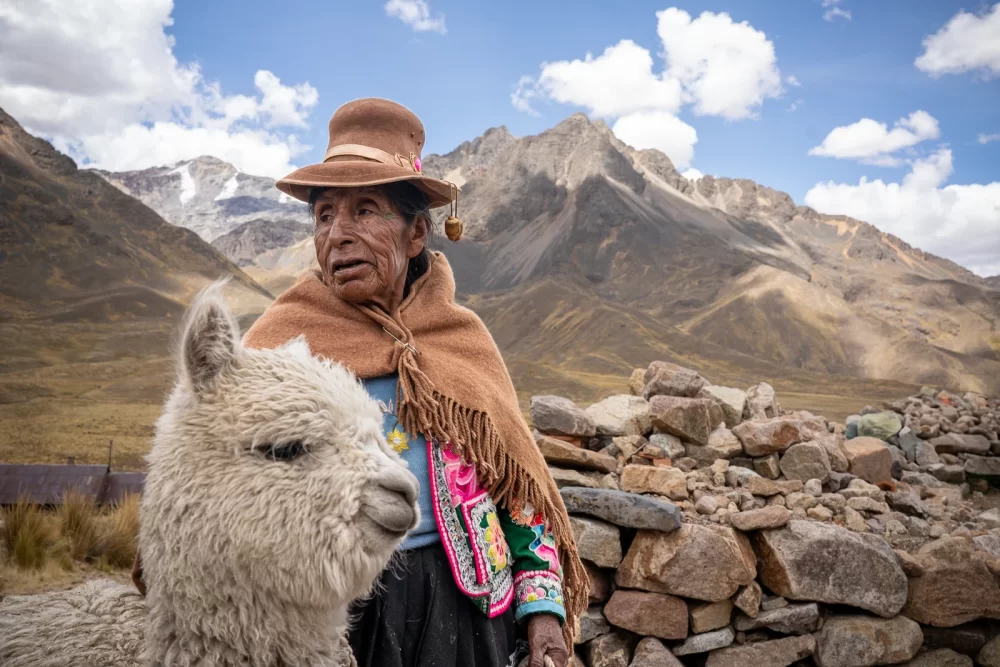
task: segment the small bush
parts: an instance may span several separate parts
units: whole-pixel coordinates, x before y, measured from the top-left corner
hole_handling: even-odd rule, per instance
[[[68,545],[70,558],[74,560],[85,560],[94,556],[98,545],[98,512],[94,502],[75,489],[64,494],[62,505],[58,509],[58,514],[62,536]]]
[[[30,502],[26,497],[21,497],[15,505],[7,507],[3,512],[3,537],[10,557],[18,566],[28,569],[39,569],[44,564],[48,547],[55,539],[52,530],[40,508]]]
[[[97,551],[109,566],[116,568],[127,568],[132,566],[137,550],[139,526],[140,497],[136,494],[128,494],[104,516],[100,526]]]

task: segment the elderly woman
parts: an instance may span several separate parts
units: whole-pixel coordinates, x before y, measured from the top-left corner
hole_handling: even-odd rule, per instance
[[[506,667],[525,649],[516,637],[526,636],[531,667],[542,667],[546,656],[558,667],[566,666],[576,618],[587,602],[587,579],[577,555],[564,505],[519,410],[514,388],[493,339],[477,316],[454,302],[455,283],[445,255],[428,250],[432,207],[453,205],[445,230],[454,241],[462,233],[457,214],[457,186],[422,175],[420,157],[425,140],[423,125],[411,111],[385,99],[362,99],[344,105],[331,117],[325,162],[297,170],[276,183],[280,191],[308,203],[315,223],[315,247],[319,268],[278,298],[247,333],[244,341],[251,347],[274,347],[303,334],[314,353],[351,368],[383,407],[386,438],[420,480],[421,523],[403,542],[398,565],[384,572],[374,595],[358,604],[351,643],[360,667]]]

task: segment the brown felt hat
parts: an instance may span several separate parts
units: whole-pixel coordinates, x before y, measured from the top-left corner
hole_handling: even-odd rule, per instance
[[[312,187],[361,187],[401,181],[408,181],[425,193],[432,208],[447,205],[457,200],[458,188],[453,183],[423,176],[420,159],[425,140],[424,128],[419,118],[407,108],[390,100],[375,98],[365,98],[346,103],[335,111],[329,122],[329,143],[323,162],[298,169],[277,182],[277,189],[301,201],[307,201]]]

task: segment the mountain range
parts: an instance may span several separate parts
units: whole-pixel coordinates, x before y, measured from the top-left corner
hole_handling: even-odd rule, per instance
[[[1000,279],[982,279],[950,261],[920,251],[866,223],[797,206],[790,196],[747,180],[706,177],[694,181],[684,178],[663,153],[623,145],[605,124],[578,113],[538,136],[516,137],[500,126],[444,155],[427,155],[423,171],[459,183],[466,238],[452,245],[438,229],[435,242],[455,268],[460,300],[480,314],[497,340],[523,397],[534,392],[557,392],[585,401],[622,387],[631,370],[661,358],[697,368],[715,382],[740,385],[766,378],[790,396],[902,394],[916,383],[1000,393]],[[1,271],[12,271],[14,254],[32,277],[4,279],[3,312],[66,309],[110,322],[155,311],[127,300],[99,309],[85,304],[125,289],[165,295],[180,309],[197,282],[182,277],[230,274],[246,293],[243,311],[248,322],[301,271],[316,265],[306,207],[279,194],[270,179],[249,175],[216,158],[202,157],[173,165],[123,173],[83,170],[4,116],[3,169],[19,171],[3,181],[2,200],[18,204],[4,220]],[[95,247],[100,232],[114,240],[106,252]],[[43,225],[61,232],[38,236]]]

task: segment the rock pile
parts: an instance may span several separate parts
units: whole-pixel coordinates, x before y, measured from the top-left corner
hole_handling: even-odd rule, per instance
[[[590,667],[781,666],[856,667],[903,664],[925,667],[1000,667],[1000,492],[990,486],[1000,484],[1000,402],[972,394],[960,396],[929,389],[879,410],[867,408],[841,425],[809,413],[781,410],[772,387],[765,382],[745,390],[716,386],[694,371],[664,362],[656,362],[632,374],[630,395],[613,396],[584,409],[561,397],[537,396],[530,402],[536,440],[564,497],[591,581],[591,607],[581,621],[576,662]]]

